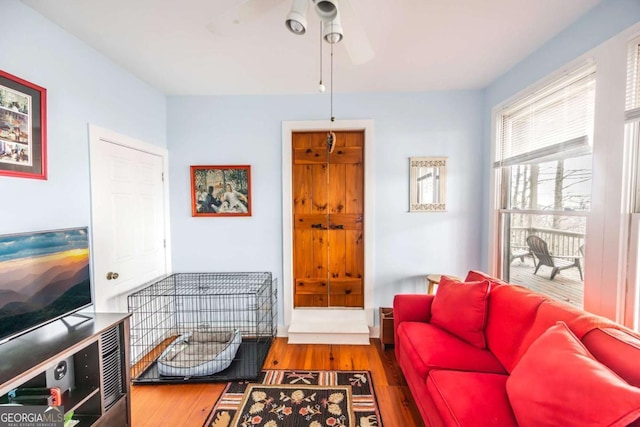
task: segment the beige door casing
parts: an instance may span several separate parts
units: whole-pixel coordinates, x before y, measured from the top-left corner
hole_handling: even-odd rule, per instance
[[[292,283],[293,271],[292,255],[293,241],[292,226],[293,222],[292,209],[292,133],[296,131],[324,131],[328,129],[339,130],[363,130],[365,135],[364,159],[365,167],[364,173],[365,191],[365,199],[364,214],[367,220],[364,225],[364,235],[367,243],[364,250],[365,254],[364,312],[366,321],[370,328],[374,327],[374,315],[375,287],[373,282],[375,277],[375,235],[374,231],[375,217],[375,129],[373,120],[363,120],[337,120],[333,122],[328,120],[310,121],[283,121],[282,126],[282,175],[283,195],[282,199],[283,225],[283,278],[282,283]],[[277,333],[281,336],[286,336],[294,314],[292,286],[283,286],[282,298],[284,323]]]

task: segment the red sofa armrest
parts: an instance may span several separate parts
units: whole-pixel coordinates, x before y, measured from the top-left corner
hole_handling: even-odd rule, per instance
[[[435,295],[423,294],[399,294],[394,296],[393,307],[394,329],[394,338],[397,338],[397,328],[400,323],[404,321],[429,322],[431,317],[431,306]]]

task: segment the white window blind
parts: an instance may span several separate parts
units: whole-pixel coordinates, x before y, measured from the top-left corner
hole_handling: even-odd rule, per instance
[[[595,66],[589,65],[565,75],[538,91],[520,99],[504,108],[499,119],[499,139],[496,146],[494,167],[510,166],[518,164],[535,163],[588,154],[591,150],[595,95]]]
[[[628,56],[626,90],[625,117],[627,121],[635,121],[640,120],[640,38],[633,40],[629,45]]]

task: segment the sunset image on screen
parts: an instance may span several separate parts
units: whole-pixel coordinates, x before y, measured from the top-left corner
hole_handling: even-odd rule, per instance
[[[83,228],[40,233],[0,236],[0,339],[35,325],[60,316],[90,303],[91,295],[87,230]]]

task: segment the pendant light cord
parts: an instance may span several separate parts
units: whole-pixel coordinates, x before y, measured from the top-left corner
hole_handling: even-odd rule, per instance
[[[329,155],[334,151],[336,144],[336,138],[335,134],[332,129],[335,119],[333,115],[333,70],[334,66],[333,55],[333,43],[330,43],[330,106],[330,121],[329,132],[327,136],[328,148]],[[333,21],[330,28],[333,33]]]
[[[333,43],[331,43],[330,46],[330,83],[331,87],[330,88],[330,119],[332,123],[333,123],[335,119],[333,115],[333,70],[334,66],[333,59]],[[332,25],[333,27],[333,22]]]
[[[322,30],[322,21],[320,21],[319,42],[320,40],[320,74],[319,72],[320,78],[319,83],[320,87],[320,91],[322,92],[323,78],[323,48],[322,41],[323,43]]]

